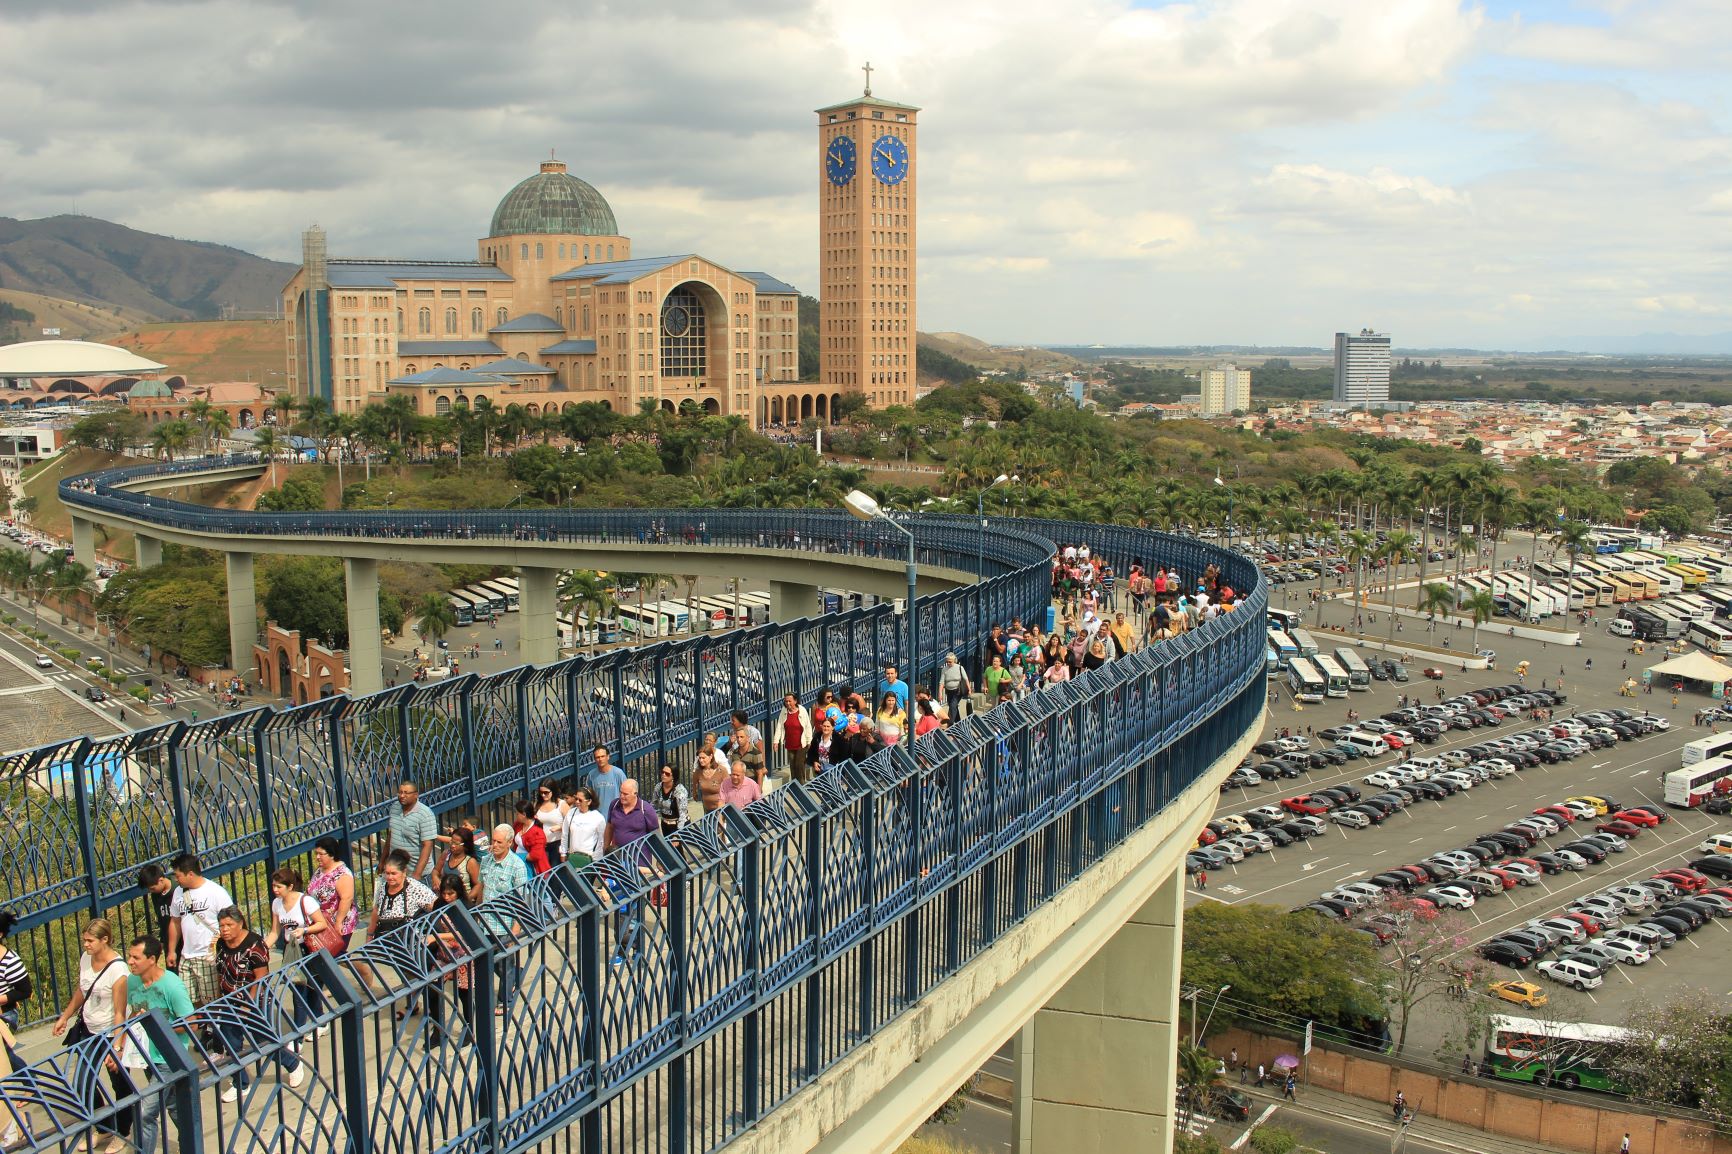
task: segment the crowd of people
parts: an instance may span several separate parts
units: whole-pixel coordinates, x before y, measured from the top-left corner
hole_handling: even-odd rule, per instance
[[[276,964],[321,951],[335,957],[348,953],[366,913],[366,938],[380,938],[445,904],[478,907],[483,922],[504,933],[508,916],[483,906],[563,863],[580,868],[659,833],[672,840],[711,810],[752,805],[781,780],[806,782],[838,765],[941,730],[955,721],[1065,681],[1236,608],[1237,596],[1212,567],[1191,578],[1162,565],[1131,562],[1123,579],[1086,545],[1066,545],[1053,557],[1051,624],[1016,619],[992,627],[979,654],[946,653],[928,685],[912,685],[890,664],[873,685],[827,685],[807,700],[789,692],[765,732],[743,711],[733,712],[726,732],[706,734],[688,764],[665,764],[646,788],[615,763],[606,745],[594,746],[584,773],[541,781],[530,796],[510,805],[511,820],[490,827],[470,816],[440,820],[408,779],[400,784],[383,833],[371,902],[363,902],[346,844],[331,836],[314,845],[310,877],[287,865],[270,875],[269,926],[254,927],[227,888],[204,875],[201,861],[191,852],[143,868],[136,878],[151,915],[150,929],[122,943],[112,922],[98,918],[83,926],[79,981],[52,1030],[72,1044],[157,1008],[208,1048],[240,1057],[267,1050],[291,1089],[305,1079],[305,1064],[291,1049],[249,1043],[233,1015],[200,1024],[197,1011],[217,998],[248,990]],[[423,994],[427,1014],[443,1032],[442,998],[453,996],[464,1025],[453,1041],[466,1046],[473,1020],[475,978],[460,936],[441,928],[426,943],[452,970],[447,986]],[[31,977],[18,954],[4,945],[14,919],[0,912],[0,1037],[10,1071],[21,1067],[13,1041],[19,1006],[33,995]],[[105,1066],[116,1095],[165,1065],[154,1044],[137,1029],[122,1032]],[[145,1154],[162,1149],[161,1095],[114,1119],[103,1154],[121,1154],[129,1143]],[[309,985],[298,987],[291,1014],[303,1028],[323,1011],[323,995]],[[256,1073],[243,1068],[219,1091],[222,1102],[236,1102]],[[495,1012],[506,1014],[517,974],[509,965],[502,971]],[[608,960],[617,967],[628,957],[623,941]],[[371,984],[377,976],[358,963],[350,971]],[[664,905],[666,892],[654,887],[647,904]],[[0,1145],[19,1139],[16,1123]]]

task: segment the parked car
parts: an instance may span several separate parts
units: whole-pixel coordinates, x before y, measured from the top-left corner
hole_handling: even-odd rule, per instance
[[[1538,1007],[1546,1005],[1549,999],[1545,991],[1533,983],[1517,980],[1505,980],[1491,983],[1486,990],[1492,997],[1520,1005]]]

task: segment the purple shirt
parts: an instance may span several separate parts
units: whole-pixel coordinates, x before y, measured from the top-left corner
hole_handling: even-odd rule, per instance
[[[620,800],[616,799],[608,811],[608,825],[612,835],[613,843],[616,847],[627,845],[660,830],[659,816],[653,807],[645,804],[640,796],[637,807],[627,814]]]

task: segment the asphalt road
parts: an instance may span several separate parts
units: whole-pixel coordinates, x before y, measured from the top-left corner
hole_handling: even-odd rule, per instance
[[[1585,628],[1579,649],[1482,634],[1482,643],[1499,649],[1499,671],[1452,671],[1442,683],[1415,680],[1403,685],[1374,681],[1370,690],[1295,711],[1284,689],[1265,732],[1326,728],[1343,722],[1350,707],[1369,718],[1396,706],[1400,693],[1433,702],[1440,683],[1446,696],[1485,685],[1513,683],[1516,660],[1532,661],[1529,683],[1563,681],[1570,700],[1556,714],[1613,706],[1651,710],[1674,724],[1671,730],[1484,784],[1439,802],[1420,802],[1365,831],[1351,831],[1332,824],[1327,835],[1211,873],[1207,895],[1191,892],[1190,901],[1265,902],[1293,908],[1350,879],[1374,874],[1469,842],[1545,804],[1583,793],[1609,797],[1623,804],[1661,804],[1664,774],[1679,766],[1682,745],[1709,732],[1691,726],[1692,712],[1710,703],[1704,695],[1683,694],[1675,710],[1668,690],[1620,698],[1620,683],[1670,655],[1652,645],[1643,656],[1629,654],[1627,640],[1605,635],[1602,622]],[[1576,897],[1683,862],[1709,832],[1732,832],[1732,819],[1671,808],[1672,821],[1639,835],[1627,850],[1581,872],[1546,876],[1541,884],[1486,898],[1460,915],[1469,929],[1470,947],[1520,922],[1559,910]],[[1639,996],[1657,998],[1690,986],[1731,997],[1732,919],[1713,922],[1642,967],[1614,966],[1601,990],[1578,993],[1527,971],[1548,993],[1559,1016],[1616,1024]],[[1365,775],[1396,760],[1388,756],[1223,795],[1217,814],[1233,813],[1331,784],[1360,784]],[[1421,1007],[1411,1030],[1408,1053],[1415,1057],[1436,1051],[1458,1016],[1439,998]],[[1418,755],[1431,755],[1531,726],[1508,722],[1494,730],[1451,731],[1435,746],[1422,746]],[[1347,605],[1334,603],[1325,608],[1325,622],[1346,622]],[[1567,830],[1548,841],[1556,846],[1580,835]],[[1611,619],[1616,610],[1601,608],[1602,619]]]

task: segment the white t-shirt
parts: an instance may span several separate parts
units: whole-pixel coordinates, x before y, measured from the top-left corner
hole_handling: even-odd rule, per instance
[[[235,904],[228,892],[219,884],[208,879],[191,891],[177,886],[171,898],[169,913],[171,918],[179,919],[181,940],[179,957],[212,958],[218,927],[218,916],[221,911]]]
[[[314,912],[319,908],[317,902],[302,891],[294,909],[285,908],[281,897],[273,897],[270,908],[282,932],[281,942],[297,944],[296,933],[306,929]]]
[[[80,955],[80,968],[79,987],[84,994],[81,1013],[84,1024],[93,1032],[102,1032],[115,1024],[115,1010],[113,994],[115,984],[128,976],[129,971],[123,959],[117,956],[105,968],[98,970],[87,953]]]
[[[575,808],[568,813],[560,849],[562,856],[581,852],[593,859],[601,857],[601,848],[606,822],[605,816],[597,810],[579,810]]]

